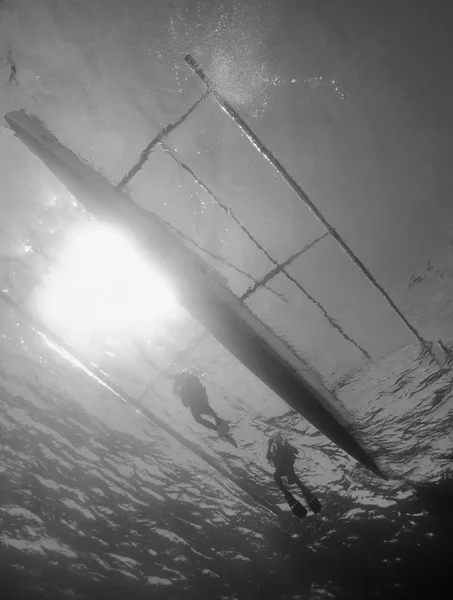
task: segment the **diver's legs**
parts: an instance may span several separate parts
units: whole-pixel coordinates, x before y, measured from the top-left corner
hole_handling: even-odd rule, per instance
[[[287,502],[291,510],[298,518],[302,518],[306,516],[307,511],[294,497],[286,488],[283,483],[282,478],[282,473],[277,470],[274,474],[274,480],[284,495]]]
[[[192,407],[190,407],[190,410],[196,422],[211,430],[216,431],[217,431],[217,427],[212,423],[206,419],[202,418],[202,414],[200,411],[196,410]]]
[[[282,473],[277,470],[276,470],[273,475],[274,479],[277,485],[282,491],[286,489],[284,485],[281,476],[282,478]]]
[[[283,483],[281,476],[281,472],[275,471],[274,476],[274,480],[279,488],[282,492],[290,505],[291,507],[291,501],[293,498],[289,491],[288,491]]]
[[[295,482],[299,488],[302,492],[308,504],[313,512],[316,513],[320,512],[322,510],[322,506],[320,502],[316,497],[309,489],[308,487],[303,484],[297,476],[295,476]]]
[[[219,418],[216,414],[212,409],[208,410],[207,409],[195,410],[192,406],[190,409],[194,418],[198,423],[211,430],[216,431],[220,438],[226,441],[232,445],[237,448],[237,444],[232,435],[228,433],[229,426],[226,422]],[[206,415],[211,416],[215,419],[216,423],[215,425],[210,421],[202,417],[202,415]],[[226,426],[226,431],[220,431],[219,427],[224,422]]]
[[[203,413],[211,416],[214,418],[217,425],[223,421],[215,412],[212,408],[213,407],[208,406],[205,413]]]

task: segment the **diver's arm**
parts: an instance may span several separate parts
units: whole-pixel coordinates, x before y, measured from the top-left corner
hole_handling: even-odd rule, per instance
[[[203,418],[200,413],[196,412],[191,407],[190,410],[196,422],[211,430],[217,431],[217,427],[209,421]]]

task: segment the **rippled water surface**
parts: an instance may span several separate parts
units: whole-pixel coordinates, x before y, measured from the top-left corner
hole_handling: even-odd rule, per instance
[[[424,511],[411,488],[400,480],[380,481],[356,464],[301,419],[288,414],[266,420],[254,414],[253,423],[259,430],[278,423],[304,452],[297,464],[304,480],[317,492],[325,507],[322,513],[299,522],[288,512],[276,518],[180,444],[50,350],[39,338],[3,309],[2,314],[1,393],[1,495],[2,583],[10,597],[42,597],[119,598],[130,592],[135,597],[187,598],[251,598],[400,597],[401,588],[413,597],[422,585],[427,592],[445,583],[445,572],[452,561],[451,553],[443,553],[453,530],[452,515],[434,516]],[[436,479],[450,468],[452,449],[451,428],[450,377],[422,361],[410,347],[387,363],[387,385],[371,373],[351,383],[360,399],[365,389],[375,408],[356,406],[362,428],[372,435],[376,453],[397,478],[405,475],[415,481]],[[241,465],[214,437],[207,442],[217,459],[236,466],[244,479],[251,476],[259,492],[275,505],[281,501],[275,493],[263,459],[249,450]],[[415,428],[419,442],[413,445]],[[387,398],[380,402],[383,387]]]

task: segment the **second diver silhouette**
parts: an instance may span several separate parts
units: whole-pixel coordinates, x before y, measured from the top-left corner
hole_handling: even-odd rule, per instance
[[[288,485],[296,484],[302,492],[309,507],[316,514],[322,510],[322,505],[318,499],[300,480],[297,476],[294,470],[294,464],[299,451],[290,444],[278,433],[271,437],[268,443],[267,460],[275,466],[274,479],[279,488],[285,496],[291,510],[298,518],[302,518],[306,516],[308,511],[305,508],[289,491],[283,483],[282,478],[285,477]]]
[[[174,382],[173,391],[181,400],[184,406],[190,409],[195,421],[207,428],[217,432],[220,438],[231,444],[237,448],[236,442],[229,432],[229,424],[218,416],[209,404],[208,397],[205,389],[199,378],[185,370],[174,377]],[[204,418],[203,415],[213,417],[215,424]]]

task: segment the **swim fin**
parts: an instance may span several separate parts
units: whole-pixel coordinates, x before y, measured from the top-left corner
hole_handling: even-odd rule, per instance
[[[303,494],[310,508],[315,514],[319,513],[322,509],[322,505],[318,498],[304,485],[298,479],[297,483]]]
[[[217,432],[220,438],[237,448],[237,444],[233,437],[229,432],[230,428],[229,424],[225,421],[222,420],[217,423]]]
[[[236,448],[238,447],[236,442],[233,437],[229,434],[226,435],[221,438],[228,442]]]
[[[322,509],[322,505],[319,500],[319,499],[314,496],[312,496],[312,497],[309,501],[307,500],[308,503],[310,508],[315,514],[319,513]]]
[[[307,515],[307,511],[294,497],[288,490],[284,490],[284,494],[292,512],[296,516],[301,519]]]

